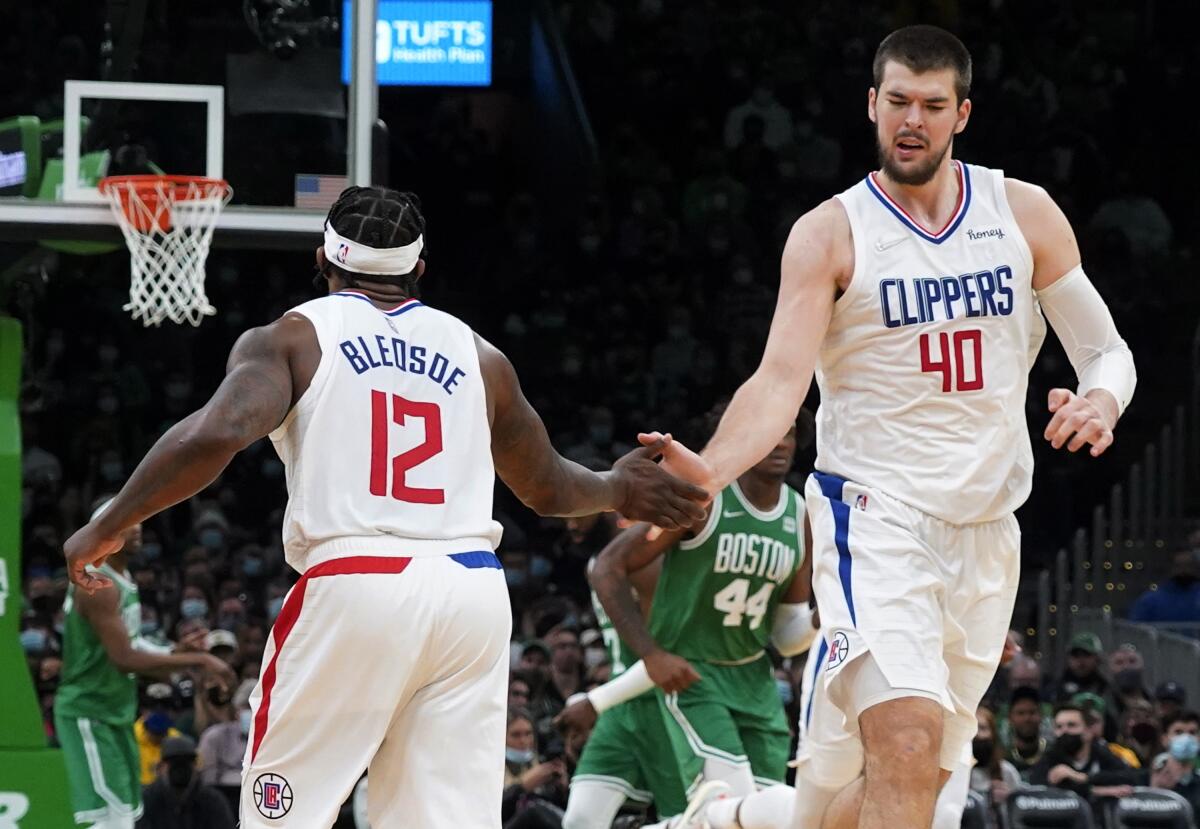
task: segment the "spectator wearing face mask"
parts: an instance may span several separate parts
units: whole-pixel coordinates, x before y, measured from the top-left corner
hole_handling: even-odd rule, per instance
[[[212,787],[203,783],[198,777],[196,743],[187,737],[173,737],[163,741],[161,761],[158,766],[157,778],[143,791],[144,812],[137,824],[137,829],[233,829],[236,825],[234,815],[224,797]]]
[[[982,796],[988,804],[993,824],[997,824],[999,807],[1022,782],[1018,771],[1014,765],[1003,757],[1003,749],[996,737],[996,722],[994,713],[981,705],[976,714],[978,729],[972,744],[974,764],[971,770],[970,788]]]
[[[1156,688],[1154,693],[1156,714],[1161,721],[1165,721],[1181,711],[1186,704],[1187,700],[1186,690],[1177,682],[1168,680],[1162,683]]]
[[[1200,753],[1200,714],[1193,711],[1180,711],[1166,721],[1162,738],[1162,747],[1167,750],[1153,759],[1150,781],[1152,787],[1174,791],[1187,799],[1192,805],[1194,814],[1200,814],[1200,778],[1197,774],[1197,758]]]
[[[1144,659],[1135,646],[1129,643],[1121,645],[1109,655],[1108,662],[1109,675],[1113,678],[1108,700],[1110,704],[1109,711],[1118,719],[1123,715],[1129,705],[1137,701],[1150,702],[1151,696],[1144,683]]]
[[[563,811],[551,802],[560,794],[564,795],[568,784],[567,767],[561,750],[549,751],[555,756],[548,756],[538,761],[536,737],[531,716],[527,711],[509,711],[506,735],[504,791],[502,803],[501,820],[507,826],[518,819],[524,827],[559,827]]]
[[[204,784],[213,787],[225,797],[233,812],[238,809],[243,758],[245,754],[252,717],[250,698],[255,682],[242,682],[233,698],[233,705],[236,715],[232,721],[213,724],[203,732],[199,742],[198,752],[200,760],[199,780]]]
[[[1086,724],[1094,746],[1107,748],[1112,754],[1132,768],[1140,768],[1141,764],[1135,752],[1115,742],[1110,742],[1105,739],[1106,721],[1105,715],[1106,705],[1103,699],[1093,694],[1087,693],[1081,693],[1072,698],[1071,702],[1081,707],[1084,711]]]
[[[1153,705],[1147,701],[1133,701],[1126,708],[1121,720],[1119,742],[1137,755],[1140,767],[1151,768],[1151,762],[1160,748],[1159,741],[1159,722],[1155,716]]]
[[[1197,565],[1197,551],[1185,551],[1174,554],[1169,578],[1155,589],[1143,593],[1133,604],[1129,616],[1132,621],[1153,623],[1162,622],[1200,622],[1200,569]]]
[[[1141,782],[1142,776],[1115,756],[1105,747],[1095,744],[1087,726],[1085,713],[1080,706],[1067,703],[1058,707],[1054,715],[1055,741],[1030,773],[1030,782],[1035,785],[1048,785],[1072,791],[1094,804],[1098,799],[1127,796],[1132,793],[1132,786]]]

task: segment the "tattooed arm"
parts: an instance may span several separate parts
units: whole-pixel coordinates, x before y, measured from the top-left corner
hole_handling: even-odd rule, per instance
[[[237,453],[276,428],[307,387],[319,361],[320,351],[312,324],[305,317],[291,313],[272,324],[244,332],[231,351],[224,380],[206,405],[169,429],[150,450],[108,508],[101,515],[75,533],[64,545],[71,580],[89,592],[108,585],[108,580],[86,570],[87,565],[98,564],[121,547],[124,530],[196,494],[213,482]]]

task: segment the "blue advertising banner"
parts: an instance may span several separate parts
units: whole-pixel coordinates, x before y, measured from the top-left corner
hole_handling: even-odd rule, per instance
[[[493,40],[491,0],[379,0],[375,47],[378,84],[383,85],[448,86],[486,86],[491,84]],[[343,83],[349,83],[351,58],[352,2],[345,0],[343,19]]]

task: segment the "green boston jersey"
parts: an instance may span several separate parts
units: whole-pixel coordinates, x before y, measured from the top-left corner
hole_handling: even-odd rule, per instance
[[[632,650],[620,637],[602,605],[595,591],[591,591],[591,601],[599,629],[608,652],[611,665],[611,676],[613,679],[631,666],[638,659]],[[588,563],[587,567],[589,574],[594,565],[595,558],[591,558]]]
[[[689,659],[717,662],[735,662],[754,658],[767,646],[776,607],[803,560],[803,499],[798,492],[783,484],[777,505],[767,513],[754,508],[735,482],[715,497],[707,523],[696,537],[682,541],[666,552],[654,599],[654,612],[648,628],[660,647]]]
[[[121,672],[111,662],[94,629],[75,606],[75,586],[70,584],[64,606],[63,658],[62,677],[56,696],[55,706],[60,715],[120,724],[132,724],[137,718],[137,685],[135,675]],[[127,573],[119,573],[108,564],[96,569],[110,579],[119,594],[118,608],[131,641],[140,634],[141,610],[137,587]]]

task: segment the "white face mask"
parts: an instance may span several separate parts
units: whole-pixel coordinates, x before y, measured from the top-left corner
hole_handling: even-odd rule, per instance
[[[605,663],[608,659],[608,655],[606,650],[602,648],[588,648],[584,653],[584,659],[585,667],[589,670]]]
[[[506,747],[505,752],[505,757],[506,761],[517,765],[526,764],[532,762],[534,758],[534,754],[533,750],[527,749],[519,749],[511,747]]]

